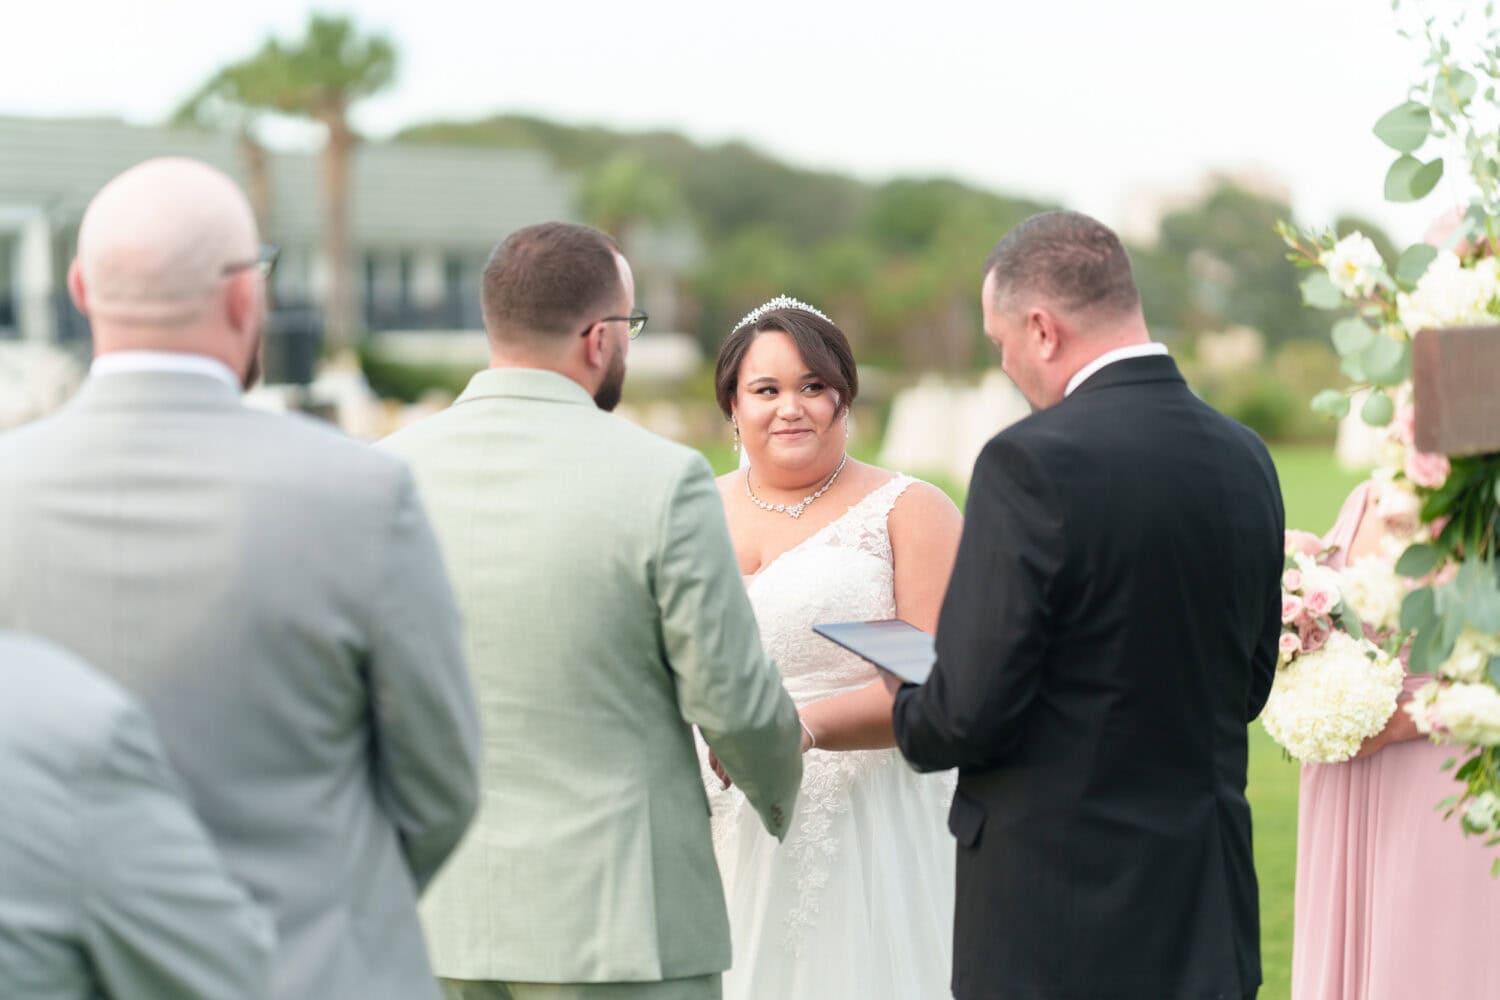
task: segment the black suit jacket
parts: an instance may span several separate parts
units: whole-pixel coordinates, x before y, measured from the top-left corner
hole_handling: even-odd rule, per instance
[[[956,997],[1061,1000],[1243,998],[1260,983],[1258,908],[1246,784],[1247,726],[1264,704],[1276,665],[1284,517],[1276,471],[1260,439],[1195,398],[1168,357],[1119,360],[1096,373],[1061,403],[1017,423],[990,441],[976,463],[959,554],[938,625],[936,666],[926,686],[902,688],[895,704],[895,730],[902,753],[918,770],[961,769],[949,826],[958,841],[954,990]]]

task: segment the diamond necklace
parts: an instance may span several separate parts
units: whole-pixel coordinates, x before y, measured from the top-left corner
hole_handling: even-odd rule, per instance
[[[825,493],[834,483],[844,467],[848,457],[847,452],[843,456],[838,466],[821,488],[794,505],[770,504],[756,497],[750,486],[749,475],[751,470],[748,466],[745,471],[745,488],[747,496],[754,504],[766,511],[784,513],[795,519],[799,518],[806,507]]]

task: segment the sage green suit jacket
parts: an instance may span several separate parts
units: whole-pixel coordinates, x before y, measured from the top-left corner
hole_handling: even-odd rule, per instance
[[[470,833],[423,901],[422,912],[435,969],[441,977],[524,982],[643,982],[719,972],[731,963],[727,919],[691,727],[695,724],[774,835],[785,835],[801,777],[799,722],[776,669],[761,648],[710,469],[701,455],[599,410],[581,386],[559,374],[530,368],[479,372],[453,407],[386,440],[383,445],[409,462],[434,524],[460,605],[485,739],[480,813]]]

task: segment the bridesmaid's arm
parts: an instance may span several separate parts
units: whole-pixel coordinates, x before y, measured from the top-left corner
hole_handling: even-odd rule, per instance
[[[1398,703],[1395,713],[1380,732],[1366,739],[1353,759],[1362,759],[1373,755],[1391,744],[1425,738],[1404,708],[1406,698]]]
[[[934,633],[962,529],[962,517],[950,499],[938,489],[920,481],[907,487],[887,518],[892,547],[893,576],[896,616],[929,633]],[[858,690],[813,703],[801,709],[802,721],[815,737],[817,749],[830,750],[880,749],[895,746],[892,718],[893,692],[878,680]],[[809,749],[809,735],[803,732],[803,750]]]

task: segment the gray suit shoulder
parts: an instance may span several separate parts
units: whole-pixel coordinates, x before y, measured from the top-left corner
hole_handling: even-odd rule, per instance
[[[128,694],[113,681],[65,649],[43,640],[13,632],[0,631],[0,746],[27,746],[29,754],[39,750],[76,764],[85,764],[105,746],[120,716],[139,710]]]

